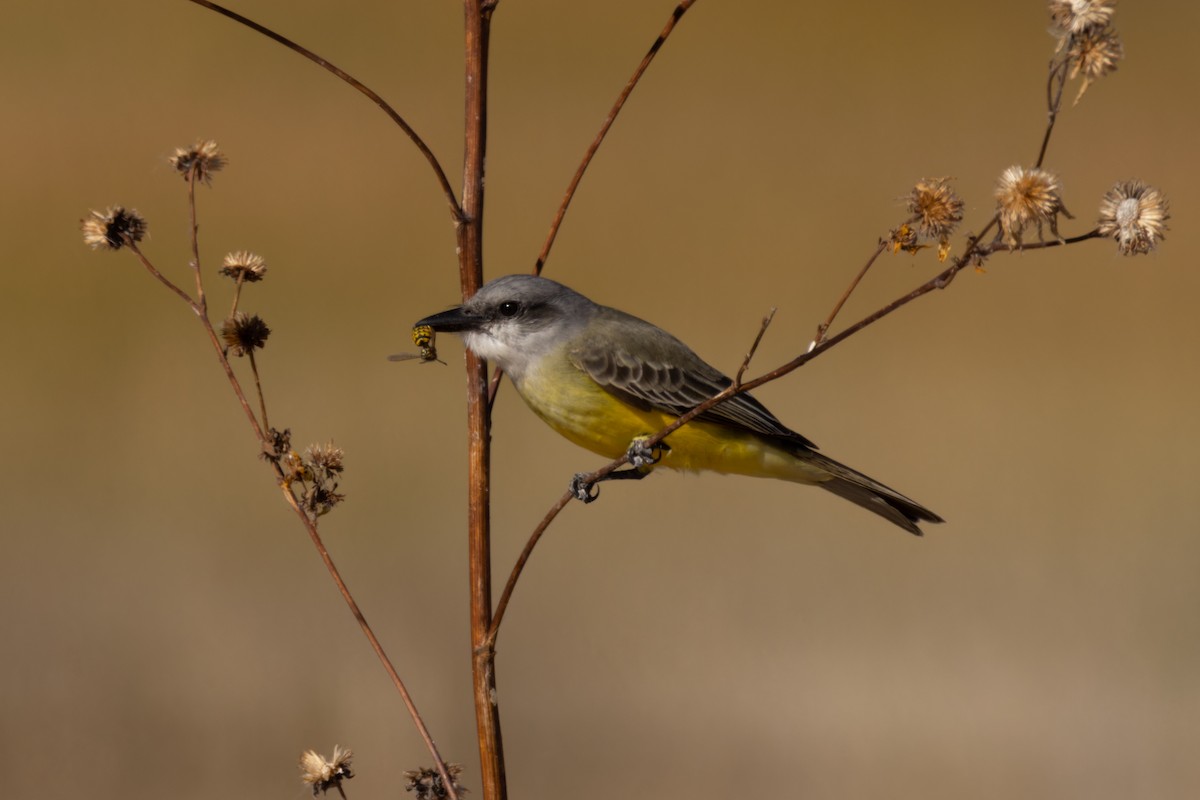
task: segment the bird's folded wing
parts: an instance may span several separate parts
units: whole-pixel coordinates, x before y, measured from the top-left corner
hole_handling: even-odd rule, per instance
[[[635,407],[658,410],[678,417],[726,388],[733,382],[678,341],[661,330],[654,329],[668,339],[657,338],[644,354],[632,353],[628,347],[615,346],[610,338],[600,346],[585,346],[575,349],[571,356],[574,363],[604,389]],[[780,438],[807,448],[816,449],[815,444],[785,426],[755,398],[743,392],[702,413],[697,419]]]

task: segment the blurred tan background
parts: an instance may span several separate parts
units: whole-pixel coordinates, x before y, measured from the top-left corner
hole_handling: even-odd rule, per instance
[[[1179,798],[1200,794],[1200,557],[1197,272],[1196,8],[1126,1],[1116,17],[1128,59],[1063,116],[1046,163],[1063,177],[1070,235],[1091,228],[1101,195],[1115,180],[1141,176],[1169,194],[1175,219],[1155,256],[1125,260],[1108,242],[994,260],[758,394],[783,419],[836,456],[913,496],[950,520],[919,541],[825,492],[751,479],[670,475],[605,489],[600,503],[568,508],[535,555],[498,643],[500,694],[512,797]],[[347,451],[346,504],[323,523],[329,546],[449,756],[478,793],[466,626],[462,345],[441,341],[448,367],[387,363],[384,355],[408,347],[411,321],[458,301],[452,226],[427,164],[375,107],[297,55],[187,2],[8,2],[0,35],[0,233],[6,243],[3,525],[0,728],[9,797],[303,797],[294,766],[301,749],[350,745],[358,754],[350,798],[400,796],[401,771],[429,762],[386,679],[256,456],[252,437],[194,320],[125,253],[90,253],[77,233],[87,209],[126,203],[150,219],[149,254],[182,280],[187,257],[184,185],[165,163],[174,146],[214,137],[232,163],[200,197],[202,255],[211,273],[226,251],[249,248],[267,257],[271,274],[243,300],[275,329],[262,363],[273,423],[292,427],[298,444],[333,439]],[[800,350],[878,237],[902,218],[898,200],[920,176],[955,175],[973,227],[988,219],[995,176],[1035,157],[1044,123],[1044,69],[1053,49],[1042,2],[705,3],[688,13],[601,150],[560,235],[546,274],[673,330],[719,367],[734,371],[766,310],[780,308],[755,365],[765,370]],[[530,269],[567,181],[615,95],[670,13],[672,2],[502,2],[494,26],[486,249],[488,276]],[[456,177],[461,156],[461,10],[455,2],[324,3],[238,0],[236,8],[309,46],[383,93],[423,135]],[[540,425],[506,386],[496,407],[494,525],[498,579],[571,474],[601,464]],[[929,254],[886,258],[845,312],[851,322],[925,279],[936,267]],[[209,278],[218,315],[228,288]]]

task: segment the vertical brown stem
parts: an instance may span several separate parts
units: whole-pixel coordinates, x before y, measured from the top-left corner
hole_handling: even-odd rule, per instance
[[[487,364],[468,351],[467,362],[469,493],[468,501],[470,612],[473,688],[480,756],[483,800],[503,800],[507,795],[494,666],[494,650],[487,644],[492,612],[490,547],[490,420],[487,392]],[[494,0],[465,0],[465,117],[464,178],[462,194],[463,218],[457,229],[460,265],[460,279],[464,300],[474,294],[482,284],[482,233],[486,139],[488,41]]]
[[[200,269],[197,214],[195,198],[195,183],[197,176],[196,167],[193,165],[188,174],[188,200],[191,229],[191,241],[193,256],[191,264],[195,276],[196,294],[196,304],[205,317],[207,317],[207,303],[203,288],[202,275]]]
[[[254,379],[259,401],[261,418],[262,430],[269,432],[270,428],[265,403],[265,397],[263,393],[261,382],[253,350],[251,349],[247,353],[251,365],[251,369]]]
[[[245,278],[245,271],[239,271],[236,281],[231,309],[228,318],[232,320],[236,314],[240,298],[240,294]]]

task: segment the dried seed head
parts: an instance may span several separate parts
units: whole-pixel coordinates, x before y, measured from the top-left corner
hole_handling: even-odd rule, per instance
[[[944,261],[949,251],[949,238],[963,217],[964,203],[950,186],[950,178],[944,177],[935,179],[925,178],[916,184],[907,200],[907,210],[912,216],[909,222],[917,224],[920,235],[938,241],[938,259]]]
[[[94,249],[104,248],[114,250],[143,239],[147,230],[147,222],[134,210],[128,210],[120,206],[114,206],[103,211],[91,210],[86,218],[81,221],[81,226],[84,242]]]
[[[428,768],[422,767],[417,770],[407,771],[403,774],[407,780],[404,790],[416,793],[413,800],[444,800],[450,796],[439,772],[434,768]],[[462,771],[461,765],[450,763],[446,763],[446,771],[458,795],[464,794],[468,791],[459,784],[458,777]]]
[[[260,456],[268,460],[279,460],[291,451],[291,429],[278,430],[272,426],[267,432],[266,441],[263,445],[263,452]]]
[[[221,335],[231,354],[240,357],[263,347],[271,332],[265,322],[257,315],[248,315],[243,312],[238,312],[231,318],[224,321],[221,330]]]
[[[352,751],[335,745],[332,759],[327,759],[313,750],[304,751],[299,760],[300,776],[303,782],[312,786],[314,796],[335,787],[341,793],[341,782],[355,777],[351,769]]]
[[[921,235],[930,238],[941,240],[950,235],[963,218],[964,203],[950,186],[948,177],[934,179],[926,178],[918,182],[913,189],[907,201],[907,209],[913,216],[912,221],[916,223]]]
[[[341,448],[337,447],[331,441],[324,445],[311,445],[306,449],[305,456],[306,460],[310,462],[315,471],[320,471],[330,476],[342,473],[344,469],[344,452]]]
[[[1124,57],[1123,47],[1116,33],[1111,28],[1089,27],[1071,37],[1068,49],[1068,58],[1070,62],[1069,80],[1079,75],[1083,76],[1082,84],[1074,102],[1078,103],[1092,82],[1116,70],[1118,61]]]
[[[1105,195],[1100,207],[1099,230],[1102,235],[1114,238],[1122,255],[1146,254],[1152,251],[1164,236],[1170,217],[1167,200],[1159,190],[1137,180],[1118,182]]]
[[[1096,27],[1102,28],[1109,25],[1115,12],[1115,0],[1049,0],[1048,7],[1052,24],[1051,33],[1060,39],[1060,47],[1070,37],[1080,33],[1086,29]]]
[[[188,148],[176,148],[174,155],[170,157],[169,161],[178,173],[186,180],[194,173],[197,179],[206,183],[211,183],[212,174],[224,168],[228,162],[224,154],[220,151],[216,142],[212,140],[199,140]]]
[[[346,499],[345,494],[336,491],[337,483],[326,482],[313,485],[302,497],[304,507],[309,511],[311,516],[314,520],[329,513],[338,505]]]
[[[310,445],[302,458],[293,451],[280,462],[289,483],[300,482],[300,504],[314,521],[328,513],[345,500],[345,494],[338,492],[340,476],[344,470],[344,452],[330,442],[324,445]]]
[[[232,279],[248,283],[262,281],[267,271],[265,261],[262,257],[247,251],[238,251],[227,254],[224,258],[222,267],[218,272]]]
[[[1055,237],[1059,238],[1057,228],[1057,214],[1072,217],[1064,207],[1060,196],[1061,186],[1057,177],[1043,169],[1014,166],[1005,170],[1000,178],[995,191],[1002,234],[1008,244],[1014,246],[1021,245],[1024,230],[1031,224],[1035,224],[1041,241],[1043,223],[1047,223]]]

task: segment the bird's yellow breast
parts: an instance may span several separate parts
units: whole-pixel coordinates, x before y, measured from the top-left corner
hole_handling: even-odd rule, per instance
[[[629,405],[607,391],[574,365],[565,355],[561,357],[548,356],[514,383],[518,392],[533,411],[561,435],[578,445],[612,460],[624,455],[635,438],[654,434],[672,422],[676,416],[656,410],[645,410]],[[703,470],[776,478],[806,483],[828,479],[827,473],[815,469],[782,447],[754,432],[703,422],[691,422],[666,438],[669,449],[660,462],[662,466],[683,470]]]

